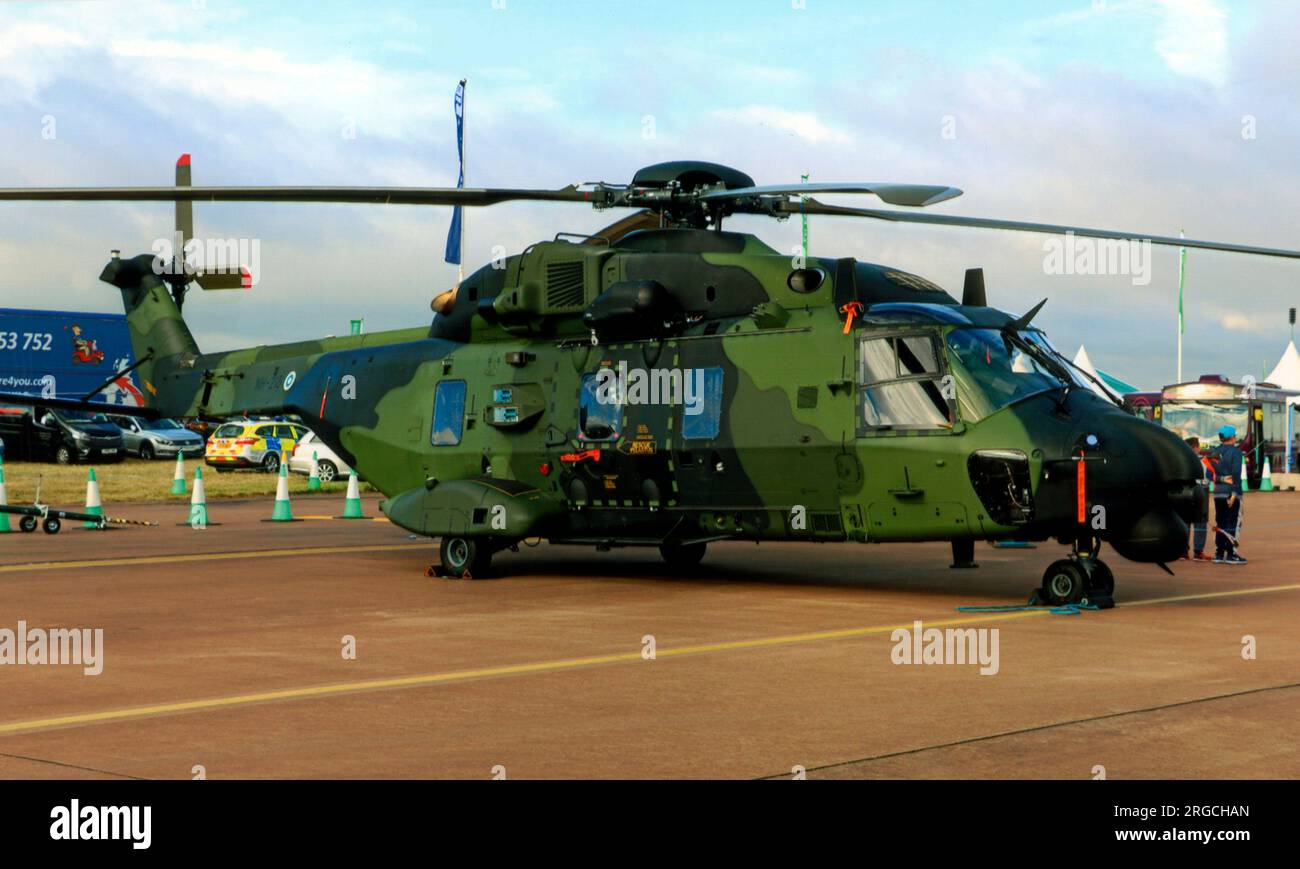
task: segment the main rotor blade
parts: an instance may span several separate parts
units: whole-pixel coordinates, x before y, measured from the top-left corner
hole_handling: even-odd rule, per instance
[[[255,186],[196,186],[186,188],[168,187],[72,188],[0,188],[0,200],[31,201],[208,201],[387,204],[465,206],[486,206],[509,201],[539,201],[590,202],[601,198],[598,193],[571,186],[556,190],[515,189],[356,187]]]
[[[817,193],[844,193],[873,194],[888,204],[905,206],[922,207],[951,199],[963,194],[960,189],[946,186],[885,183],[840,182],[757,186],[710,192],[699,197],[705,201],[779,195],[796,196]]]
[[[1067,234],[1102,239],[1147,241],[1159,245],[1194,248],[1266,256],[1300,259],[1300,251],[1209,241],[1063,225],[1012,221],[996,219],[865,209],[828,205],[812,200],[805,200],[801,206],[796,202],[779,203],[776,211],[791,214],[803,213],[822,215],[865,217],[889,221],[1016,231],[1063,235]]]
[[[596,232],[582,243],[590,245],[604,242],[610,245],[615,244],[621,239],[632,232],[659,228],[661,219],[657,213],[649,210],[640,210]]]

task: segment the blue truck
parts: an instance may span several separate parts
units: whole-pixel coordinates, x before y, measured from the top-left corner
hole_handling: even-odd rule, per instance
[[[0,392],[21,393],[51,398],[82,398],[134,363],[125,315],[0,308]],[[61,462],[84,460],[118,460],[125,455],[120,431],[97,414],[8,406],[0,408],[0,456],[54,459]],[[115,407],[144,405],[144,398],[134,374],[127,373],[112,379],[108,386],[90,398],[109,412]]]
[[[0,308],[0,391],[41,395],[48,398],[74,398],[82,396],[104,383],[112,373],[128,367],[134,362],[125,315]],[[141,405],[145,402],[133,373],[119,378],[92,399],[110,406]]]

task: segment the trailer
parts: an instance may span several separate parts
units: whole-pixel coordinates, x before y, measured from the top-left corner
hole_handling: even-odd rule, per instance
[[[135,525],[149,527],[157,527],[159,523],[146,521],[117,518],[69,510],[63,510],[39,503],[28,505],[0,505],[0,513],[19,516],[19,527],[22,532],[33,533],[39,525],[48,534],[57,534],[61,529],[63,520],[86,522],[92,522],[101,530],[111,525]]]

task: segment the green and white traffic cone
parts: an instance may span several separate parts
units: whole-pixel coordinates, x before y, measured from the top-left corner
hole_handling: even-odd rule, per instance
[[[175,495],[182,495],[186,494],[185,471],[183,453],[178,450],[173,480],[171,485],[170,494]]]
[[[282,462],[279,468],[279,476],[273,514],[270,521],[277,521],[286,522],[293,521],[290,504],[288,488],[287,465]]]
[[[196,467],[193,489],[191,496],[188,523],[193,529],[205,529],[209,523],[205,494],[205,489],[201,467]]]
[[[1266,492],[1274,490],[1273,482],[1271,476],[1271,468],[1269,458],[1265,456],[1264,461],[1263,468],[1259,491]]]
[[[1241,488],[1243,493],[1249,490],[1248,472],[1246,460],[1244,454],[1243,455],[1240,474]]]
[[[341,519],[364,519],[359,492],[359,484],[355,470],[350,471],[344,511]]]
[[[0,457],[0,507],[7,506],[7,498],[4,474],[4,466],[3,459]],[[0,511],[0,533],[10,533],[12,530],[8,513]]]
[[[84,513],[93,516],[103,516],[103,512],[99,486],[93,466],[88,469],[87,490]],[[82,528],[95,529],[103,527],[100,522],[90,521],[85,521]]]
[[[321,482],[319,474],[318,454],[314,450],[312,454],[311,468],[308,483],[308,491],[314,492],[321,490]]]

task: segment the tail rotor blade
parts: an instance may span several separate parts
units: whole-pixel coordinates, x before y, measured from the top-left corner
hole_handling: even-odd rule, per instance
[[[194,277],[195,282],[205,291],[251,289],[253,285],[251,272],[245,267],[241,267],[238,271],[198,272]]]
[[[177,199],[175,203],[175,224],[182,250],[176,253],[178,258],[183,257],[183,247],[193,236],[193,201]],[[181,155],[176,164],[176,173],[175,184],[177,188],[187,188],[191,186],[191,156],[188,152]]]

